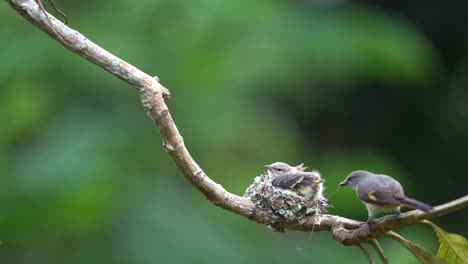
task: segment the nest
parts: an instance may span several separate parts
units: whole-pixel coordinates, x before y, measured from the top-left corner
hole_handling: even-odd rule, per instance
[[[326,198],[320,197],[314,200],[308,200],[294,192],[273,186],[270,181],[268,175],[262,174],[255,178],[253,183],[246,189],[244,196],[252,200],[258,208],[266,210],[270,216],[271,225],[278,221],[292,222],[299,221],[297,222],[305,221],[306,217],[316,214],[319,215],[325,213],[330,206]]]

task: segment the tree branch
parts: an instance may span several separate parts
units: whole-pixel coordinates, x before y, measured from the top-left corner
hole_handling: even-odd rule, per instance
[[[212,203],[225,209],[259,223],[271,224],[268,213],[261,209],[257,209],[252,201],[246,198],[238,196],[229,192],[208,177],[190,155],[168,109],[165,101],[169,99],[169,91],[159,83],[158,79],[150,76],[137,68],[115,56],[97,45],[78,32],[68,27],[48,13],[42,11],[34,0],[7,0],[11,7],[28,20],[56,40],[67,49],[93,63],[134,87],[139,93],[144,107],[148,114],[160,131],[164,148],[184,177],[206,197]],[[314,215],[302,222],[275,222],[274,227],[292,230],[309,231],[331,231],[334,239],[345,245],[358,245],[366,242],[370,242],[376,237],[383,235],[389,231],[404,225],[439,216],[464,208],[468,205],[468,195],[454,201],[436,207],[434,211],[426,214],[419,211],[413,211],[403,214],[398,217],[392,216],[379,219],[370,226],[365,223],[333,215]]]

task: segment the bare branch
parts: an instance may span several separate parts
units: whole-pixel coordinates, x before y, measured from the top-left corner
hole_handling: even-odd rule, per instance
[[[369,264],[375,264],[375,263],[372,258],[370,254],[364,247],[364,246],[361,245],[363,244],[357,244],[357,248],[358,246],[364,254],[365,254],[368,259]]]
[[[387,236],[403,245],[404,246],[415,255],[419,252],[415,252],[414,247],[413,247],[411,242],[403,237],[397,233],[393,231],[390,231],[386,233]]]
[[[385,257],[384,252],[378,241],[376,239],[372,239],[369,243],[370,243],[378,254],[380,258],[382,263],[384,264],[388,264],[388,260],[386,256]]]
[[[238,196],[227,191],[219,184],[210,179],[203,171],[190,155],[176,126],[165,102],[169,97],[169,91],[159,83],[158,79],[152,77],[100,47],[78,32],[68,27],[49,14],[48,18],[34,0],[7,0],[11,7],[28,20],[56,40],[67,49],[97,65],[113,75],[133,86],[140,94],[142,102],[148,114],[160,131],[164,148],[184,177],[206,197],[209,201],[218,206],[259,223],[271,224],[268,213],[261,209],[257,209],[252,201],[246,198]],[[302,222],[276,222],[273,226],[290,230],[311,231],[331,231],[333,238],[345,245],[356,245],[366,242],[372,242],[374,238],[383,235],[389,231],[402,226],[445,214],[468,206],[468,195],[454,201],[436,207],[434,211],[426,214],[419,211],[411,211],[398,217],[394,216],[379,219],[370,226],[365,223],[333,215],[314,215]]]
[[[446,262],[443,258],[434,255],[408,240],[403,237],[395,232],[391,231],[390,231],[386,233],[387,236],[398,242],[404,246],[418,259],[420,263],[426,263],[437,264],[446,263]],[[423,223],[430,222],[426,220],[422,220]]]

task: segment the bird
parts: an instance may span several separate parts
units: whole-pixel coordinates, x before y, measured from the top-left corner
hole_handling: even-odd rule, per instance
[[[357,195],[360,200],[366,207],[368,211],[368,223],[372,222],[378,214],[388,212],[395,212],[398,216],[400,213],[400,207],[402,206],[420,210],[425,212],[429,212],[433,210],[433,207],[420,201],[405,196],[403,188],[399,182],[388,175],[378,174],[363,170],[358,170],[350,173],[339,185],[340,187],[347,186],[351,187],[355,190]]]
[[[297,166],[291,166],[283,162],[276,162],[269,165],[265,165],[269,179],[272,185],[279,188],[292,191],[310,201],[315,201],[322,197],[323,189],[323,180],[319,172],[315,170],[310,172],[306,172],[307,167],[305,167],[301,164]]]

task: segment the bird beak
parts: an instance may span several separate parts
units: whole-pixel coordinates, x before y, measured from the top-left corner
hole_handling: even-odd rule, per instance
[[[340,187],[347,186],[347,182],[345,181],[344,181],[340,183],[339,186]]]
[[[271,165],[264,165],[264,168],[268,170],[271,168]]]

